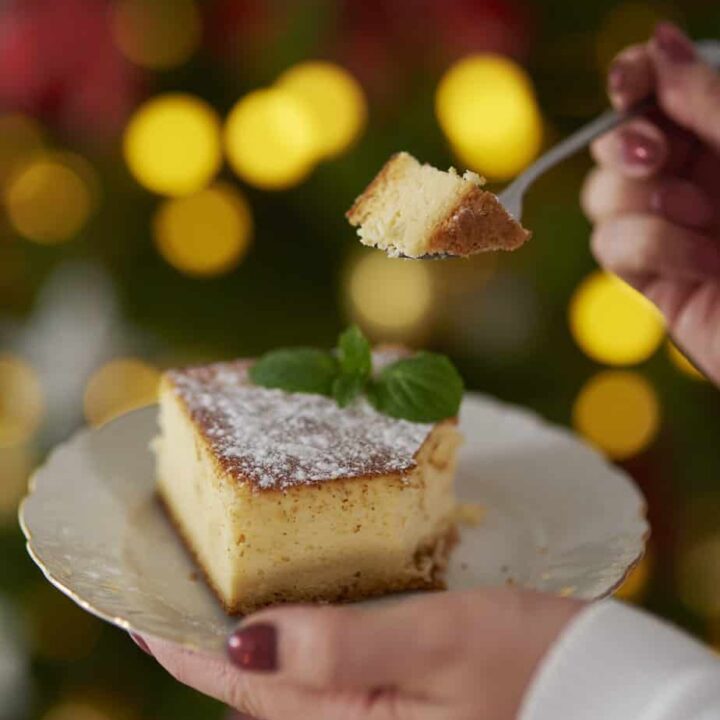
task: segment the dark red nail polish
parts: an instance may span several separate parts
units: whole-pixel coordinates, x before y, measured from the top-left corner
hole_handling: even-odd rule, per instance
[[[243,669],[254,671],[271,672],[277,670],[277,656],[276,649],[277,641],[275,625],[264,623],[255,623],[240,628],[230,635],[227,644],[227,650],[230,660],[237,666]]]
[[[671,23],[664,22],[657,25],[655,30],[654,37],[657,47],[664,56],[670,61],[674,63],[688,63],[696,60],[696,54],[694,46],[690,40],[681,30]]]
[[[661,150],[658,144],[651,139],[645,136],[635,132],[625,132],[622,137],[622,151],[624,159],[627,163],[634,165],[652,166],[659,162],[661,155]]]
[[[621,63],[617,62],[610,68],[608,75],[608,89],[611,94],[616,95],[626,91],[628,83],[628,75],[627,70]]]
[[[129,633],[131,638],[136,645],[144,652],[148,655],[152,657],[153,655],[149,647],[145,641],[141,636],[134,633]]]

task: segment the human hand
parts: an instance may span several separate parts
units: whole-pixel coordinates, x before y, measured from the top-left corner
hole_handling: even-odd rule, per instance
[[[285,606],[262,611],[248,618],[230,639],[227,659],[187,651],[164,641],[144,638],[152,654],[176,679],[243,712],[264,720],[449,720],[512,720],[515,716],[537,665],[560,633],[584,605],[578,601],[509,588],[490,588],[461,593],[435,593],[377,608]]]
[[[591,247],[598,261],[648,297],[661,311],[674,338],[715,383],[720,384],[720,75],[697,57],[693,45],[679,29],[668,23],[661,23],[649,43],[626,48],[614,61],[607,81],[613,106],[623,109],[654,93],[660,109],[633,121],[593,143],[592,153],[599,166],[588,177],[581,198],[586,213],[595,224]]]

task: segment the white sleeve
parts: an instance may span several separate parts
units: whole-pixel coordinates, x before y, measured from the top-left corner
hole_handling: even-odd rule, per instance
[[[579,615],[552,648],[536,673],[519,714],[519,720],[720,720],[720,659],[702,645],[665,622],[616,601],[602,601],[590,606]]]

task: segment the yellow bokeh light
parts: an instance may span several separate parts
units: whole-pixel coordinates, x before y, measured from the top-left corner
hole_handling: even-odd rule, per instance
[[[200,44],[202,32],[201,17],[194,0],[121,0],[112,7],[112,28],[116,43],[125,56],[138,65],[154,69],[165,69],[179,66],[189,59]]]
[[[589,357],[605,364],[618,366],[635,364],[645,361],[657,350],[665,334],[665,325],[661,314],[650,302],[614,275],[599,271],[587,277],[576,290],[570,304],[569,318],[571,331],[576,342]]]
[[[118,416],[137,408],[156,402],[159,377],[159,370],[135,358],[119,358],[108,363],[95,372],[88,382],[84,393],[84,411],[88,423],[94,426],[99,426]]]
[[[236,104],[228,116],[225,129],[225,141],[229,162],[236,173],[249,184],[265,189],[283,189],[298,184],[309,174],[318,158],[318,148],[314,120],[306,105],[288,92],[276,87],[249,93]]]
[[[699,370],[695,366],[685,355],[672,341],[668,341],[667,346],[668,357],[675,367],[687,376],[695,380],[706,380],[705,375]]]
[[[0,354],[0,447],[9,447],[27,442],[39,426],[44,410],[43,394],[39,380],[34,370],[21,359],[8,354]]]
[[[367,111],[365,98],[362,88],[353,76],[343,68],[333,63],[320,61],[308,61],[292,67],[279,78],[277,85],[305,105],[314,125],[318,156],[328,158],[338,155],[348,148],[359,135],[366,121]]]
[[[215,112],[208,104],[196,97],[185,94],[166,94],[152,99],[139,108],[130,120],[124,136],[124,153],[128,167],[138,182],[151,191],[172,196],[178,196],[196,192],[208,184],[219,170],[222,161],[220,131],[220,122]]]
[[[575,402],[573,410],[574,427],[590,442],[611,458],[622,461],[639,453],[649,446],[657,434],[660,424],[660,405],[653,388],[647,380],[635,372],[611,370],[602,372],[591,378],[582,389]]]
[[[38,123],[33,119],[17,113],[0,114],[0,185],[4,184],[7,179],[14,171],[19,163],[28,156],[35,155],[41,150],[44,140],[42,131]]]
[[[166,200],[156,213],[153,226],[156,245],[164,259],[177,269],[189,275],[210,276],[227,272],[237,266],[248,249],[252,231],[252,216],[249,204],[240,192],[228,184],[219,183],[194,195]]]
[[[542,143],[542,121],[531,82],[526,72],[509,58],[492,54],[477,54],[459,61],[446,72],[437,89],[435,101],[436,114],[441,127],[462,162],[481,173],[495,179],[507,179],[522,171],[536,156]]]
[[[715,534],[695,540],[680,551],[677,564],[677,584],[679,594],[685,605],[694,612],[702,616],[716,619],[720,619],[720,535]]]
[[[434,288],[432,276],[426,264],[421,262],[390,259],[380,253],[368,253],[361,256],[351,269],[347,285],[348,302],[351,315],[367,329],[374,337],[386,339],[402,339],[413,335],[428,317],[433,305]]]
[[[95,203],[94,193],[98,190],[94,169],[83,159],[75,155],[54,153],[56,154],[36,154],[19,165],[8,180],[5,188],[4,199],[9,219],[15,230],[26,238],[42,244],[56,244],[69,240],[78,234],[89,219]]]
[[[644,599],[647,593],[648,585],[652,574],[653,564],[653,557],[648,550],[635,567],[634,567],[621,585],[614,594],[616,598],[630,602],[641,603]]]
[[[35,454],[28,445],[15,445],[11,447],[0,447],[0,526],[10,523],[15,524],[18,504],[26,493],[28,480],[35,463]]]

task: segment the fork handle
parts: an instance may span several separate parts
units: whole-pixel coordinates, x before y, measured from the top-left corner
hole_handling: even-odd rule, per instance
[[[510,185],[507,191],[523,193],[537,178],[562,161],[588,146],[594,140],[627,121],[656,107],[655,97],[649,97],[626,111],[608,110],[592,121],[582,127],[552,148],[529,167]],[[720,41],[714,40],[702,40],[695,44],[699,55],[713,67],[720,69]]]

